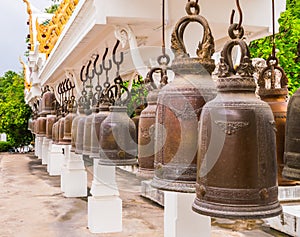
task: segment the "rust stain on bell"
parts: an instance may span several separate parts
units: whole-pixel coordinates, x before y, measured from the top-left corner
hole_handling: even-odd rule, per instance
[[[285,164],[283,171],[283,177],[294,180],[300,180],[300,121],[300,88],[295,93],[290,99],[288,104],[287,119],[286,131],[285,150],[284,156]]]
[[[180,19],[176,25],[172,34],[171,47],[175,55],[175,58],[172,63],[172,69],[175,74],[174,80],[159,91],[156,116],[155,141],[155,173],[151,185],[157,188],[166,190],[184,192],[194,192],[196,179],[196,164],[197,146],[198,135],[197,130],[199,117],[203,106],[206,102],[214,98],[215,94],[214,84],[210,75],[215,67],[214,60],[210,58],[214,52],[214,40],[209,26],[205,18],[199,15],[199,4],[193,5],[196,2],[188,2],[186,7],[188,15]],[[204,31],[202,40],[199,44],[197,50],[197,57],[191,58],[187,52],[183,40],[183,35],[187,25],[192,22],[200,23]]]
[[[278,198],[276,152],[276,140],[274,116],[271,109],[267,103],[258,99],[255,94],[256,86],[253,76],[253,69],[248,48],[245,42],[239,38],[226,43],[223,50],[216,83],[218,91],[217,97],[203,106],[199,127],[199,141],[196,198],[192,207],[195,212],[214,217],[241,219],[268,218],[279,215],[282,211]],[[232,49],[235,45],[241,49],[241,64],[234,70],[232,59]]]

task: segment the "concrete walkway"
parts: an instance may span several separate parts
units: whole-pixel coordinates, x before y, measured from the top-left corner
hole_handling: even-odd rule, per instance
[[[60,177],[50,177],[46,171],[46,166],[41,165],[41,160],[37,160],[33,155],[23,154],[16,154],[0,153],[0,160],[0,237],[79,237],[92,236],[115,237],[163,237],[163,208],[140,196],[140,181],[133,175],[121,170],[117,170],[117,180],[120,191],[120,195],[123,202],[123,232],[110,234],[91,234],[87,228],[87,198],[64,198],[60,190]],[[257,222],[252,222],[223,223],[218,220],[212,220],[213,228],[212,237],[227,236],[251,236],[255,237],[286,236],[275,232]]]

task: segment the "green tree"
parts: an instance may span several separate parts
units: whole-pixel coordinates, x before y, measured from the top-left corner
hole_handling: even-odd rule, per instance
[[[24,144],[28,144],[32,140],[32,136],[28,129],[28,120],[31,114],[31,110],[29,106],[25,104],[24,97],[24,79],[23,75],[12,71],[7,71],[2,78],[0,76],[0,132],[8,134],[7,135],[9,143],[10,141],[14,146],[18,146]]]
[[[279,33],[275,37],[275,42],[278,52],[276,55],[279,60],[279,64],[284,70],[289,80],[289,90],[292,95],[300,86],[300,68],[298,46],[300,38],[300,0],[287,0],[287,10],[282,13],[278,21],[280,26],[279,29]],[[250,47],[251,57],[257,57],[267,59],[271,55],[272,51],[272,37],[267,37],[250,42]]]

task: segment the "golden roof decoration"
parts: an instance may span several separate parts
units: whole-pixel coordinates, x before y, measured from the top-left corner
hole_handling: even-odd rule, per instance
[[[29,40],[29,44],[28,49],[31,51],[35,50],[34,49],[33,33],[32,16],[32,11],[31,6],[28,0],[23,0],[23,1],[27,6],[27,12],[29,16],[28,22],[27,22],[29,26],[29,37],[28,35]]]
[[[78,4],[79,0],[63,0],[59,6],[57,10],[51,20],[48,22],[40,24],[38,21],[36,21],[37,39],[40,43],[39,48],[39,52],[41,53],[45,53],[47,58],[48,57],[55,45],[59,37],[65,26],[72,14],[75,9],[76,5]]]
[[[19,60],[22,65],[23,69],[24,79],[24,84],[25,90],[29,91],[28,92],[31,90],[32,86],[32,82],[28,82],[27,80],[28,70],[27,72],[28,68],[27,69],[26,65],[22,59],[21,58],[20,56]]]

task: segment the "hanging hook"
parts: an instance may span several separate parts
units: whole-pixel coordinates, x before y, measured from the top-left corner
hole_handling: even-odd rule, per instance
[[[91,67],[92,62],[93,61],[89,60],[86,70],[86,74],[85,72],[87,78],[91,80],[94,76],[95,74],[94,70],[92,68],[92,72],[90,76],[89,74],[90,70],[90,65]]]
[[[83,65],[80,72],[80,79],[83,83],[86,82],[87,79],[85,79],[83,78],[84,68],[85,70],[85,65]]]
[[[97,54],[93,64],[94,68],[94,71],[97,76],[99,76],[103,73],[103,69],[101,63],[99,66],[99,71],[97,71],[97,63],[100,56],[98,55],[100,54]]]
[[[119,62],[116,58],[116,52],[118,47],[120,43],[120,42],[118,39],[113,49],[113,61],[115,65],[116,63],[117,69],[117,76],[119,76],[119,72],[120,66],[124,60],[124,53],[122,52],[120,52],[120,58]]]
[[[241,28],[243,17],[242,9],[241,9],[239,0],[236,0],[236,5],[238,10],[239,16],[239,22],[236,28],[236,30],[239,30]],[[230,19],[230,23],[232,26],[233,22],[235,13],[235,11],[233,8]]]

